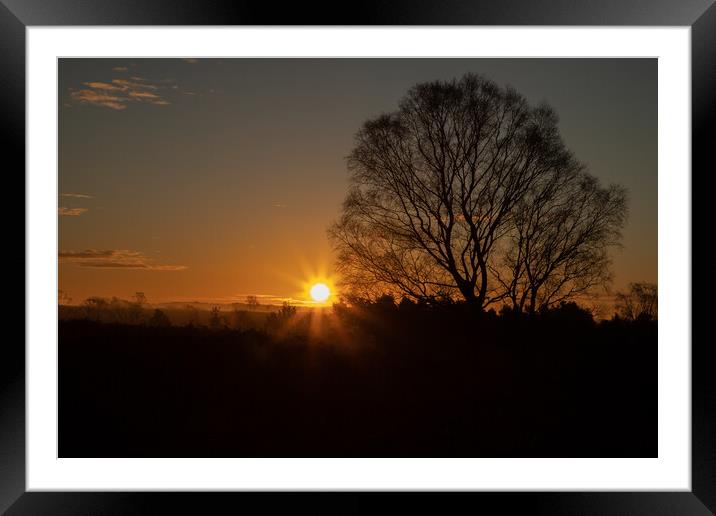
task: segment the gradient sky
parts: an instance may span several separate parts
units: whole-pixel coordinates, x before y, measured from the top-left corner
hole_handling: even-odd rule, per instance
[[[128,297],[143,290],[151,303],[178,300],[220,301],[241,300],[248,294],[297,298],[305,297],[305,281],[331,273],[332,257],[325,229],[337,217],[349,183],[345,157],[349,154],[355,133],[365,119],[394,109],[408,88],[418,82],[459,77],[468,71],[482,74],[502,85],[510,84],[534,103],[546,101],[559,113],[561,132],[568,147],[605,183],[617,182],[629,189],[630,213],[622,250],[613,253],[616,289],[636,281],[657,282],[657,59],[61,59],[59,63],[59,286],[77,303],[91,295]]]

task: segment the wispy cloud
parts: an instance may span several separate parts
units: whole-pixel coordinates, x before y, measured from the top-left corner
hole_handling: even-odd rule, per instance
[[[101,250],[90,249],[82,251],[59,251],[59,263],[71,263],[83,268],[114,269],[128,269],[152,271],[178,271],[187,269],[187,267],[182,265],[178,265],[156,264],[149,258],[139,251],[127,250]]]
[[[61,198],[62,197],[76,198],[87,199],[91,199],[94,197],[93,196],[85,194],[75,193],[60,193]]]
[[[59,207],[58,212],[58,216],[78,216],[88,211],[88,208],[77,208]]]
[[[89,82],[84,83],[85,85],[95,89],[109,91],[122,91],[122,88],[116,85],[97,81]]]
[[[97,81],[90,81],[82,84],[87,88],[77,89],[71,89],[70,95],[71,99],[80,104],[90,104],[109,108],[115,110],[124,110],[131,102],[140,102],[163,106],[170,105],[169,101],[159,92],[167,87],[162,84],[140,77],[131,77],[130,80],[115,78],[109,82]]]
[[[105,107],[116,110],[122,110],[127,107],[124,103],[128,99],[111,94],[105,94],[94,90],[83,89],[81,90],[76,90],[71,93],[71,98],[75,101],[82,104],[90,104]]]
[[[156,90],[160,87],[154,84],[149,81],[140,77],[131,77],[132,80],[118,79],[113,79],[112,83],[120,88],[120,89],[129,91],[144,90]]]
[[[119,72],[124,72],[128,71],[128,69],[127,67],[119,66],[118,67],[114,67],[113,70]]]
[[[153,93],[145,91],[130,91],[129,96],[134,98],[137,99],[160,99],[159,96]]]

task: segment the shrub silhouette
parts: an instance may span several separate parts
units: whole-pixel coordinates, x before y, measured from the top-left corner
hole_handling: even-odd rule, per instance
[[[160,309],[155,309],[149,321],[149,325],[155,327],[167,327],[171,326],[170,320],[166,314]]]
[[[297,311],[296,307],[291,305],[290,302],[285,301],[277,312],[270,313],[266,320],[265,327],[270,330],[275,330],[284,328],[286,326],[295,318]]]

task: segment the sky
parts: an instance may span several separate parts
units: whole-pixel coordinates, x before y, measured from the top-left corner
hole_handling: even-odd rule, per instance
[[[628,189],[630,213],[621,250],[613,252],[614,289],[623,289],[629,282],[657,282],[657,59],[216,59],[60,59],[58,87],[59,131],[58,209],[59,231],[59,286],[76,304],[90,296],[130,298],[137,291],[144,292],[149,302],[191,301],[220,302],[242,301],[249,294],[272,303],[281,299],[304,300],[310,282],[332,278],[333,257],[325,229],[337,218],[348,187],[347,159],[355,133],[366,119],[395,110],[408,88],[419,82],[457,78],[468,72],[480,73],[502,85],[512,85],[532,103],[547,102],[558,112],[560,130],[567,147],[605,184],[617,182]]]

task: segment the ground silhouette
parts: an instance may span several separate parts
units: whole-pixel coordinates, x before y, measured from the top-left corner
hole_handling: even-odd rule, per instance
[[[478,316],[463,305],[427,306],[384,298],[378,301],[318,311],[284,311],[274,316],[263,316],[262,323],[213,328],[201,325],[169,326],[166,315],[156,315],[138,324],[100,322],[86,317],[59,321],[59,456],[64,457],[368,457],[657,457],[657,322],[616,319],[598,322],[572,302],[531,316],[489,312]]]

